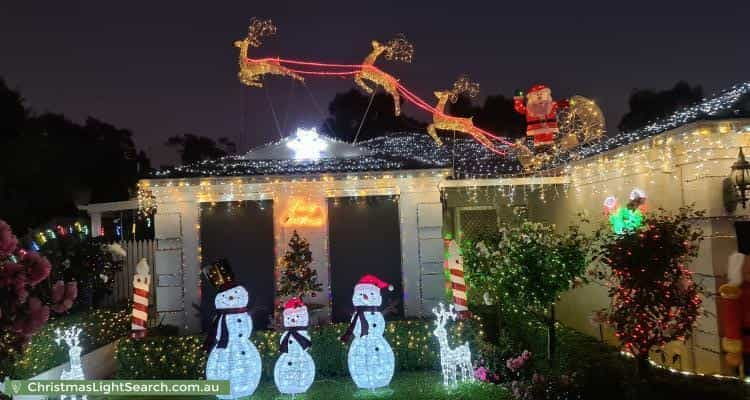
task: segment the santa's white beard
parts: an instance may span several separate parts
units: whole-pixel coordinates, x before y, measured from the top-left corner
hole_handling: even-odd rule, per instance
[[[545,101],[541,101],[527,104],[527,114],[534,117],[543,117],[547,115],[551,112],[553,103],[550,99]]]

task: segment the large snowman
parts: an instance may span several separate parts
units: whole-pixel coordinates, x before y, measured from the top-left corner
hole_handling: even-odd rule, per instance
[[[395,365],[394,354],[389,344],[383,336],[385,328],[385,321],[380,309],[382,302],[381,289],[393,290],[392,286],[372,275],[364,275],[355,286],[352,300],[355,312],[352,318],[348,330],[340,339],[346,343],[353,337],[348,354],[348,367],[353,380],[360,389],[376,389],[388,386],[393,376]]]
[[[206,379],[211,380],[230,380],[230,394],[216,396],[222,399],[233,399],[252,395],[258,386],[262,368],[259,352],[250,340],[253,324],[247,308],[249,297],[247,290],[242,286],[235,283],[235,278],[228,261],[223,259],[215,262],[202,270],[208,279],[219,291],[215,297],[216,316],[212,328],[207,337],[206,346],[210,351],[206,366]]]
[[[280,356],[275,365],[274,372],[274,381],[279,391],[283,394],[295,395],[306,392],[313,383],[315,375],[315,364],[308,351],[312,344],[310,336],[307,330],[309,321],[308,309],[301,300],[295,297],[285,303],[283,313],[283,323],[285,330],[280,339]]]

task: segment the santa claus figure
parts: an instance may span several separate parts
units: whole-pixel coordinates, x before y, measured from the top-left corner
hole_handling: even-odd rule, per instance
[[[527,127],[527,136],[533,137],[535,147],[553,146],[555,138],[559,131],[557,121],[557,112],[559,108],[568,106],[568,100],[554,101],[552,98],[550,89],[545,85],[539,84],[532,87],[524,97],[523,91],[519,91],[514,98],[514,105],[515,109],[518,113],[526,115]]]
[[[729,257],[728,274],[729,282],[720,287],[720,323],[722,334],[721,343],[722,349],[725,353],[725,360],[730,367],[737,368],[744,367],[746,375],[750,370],[750,258],[741,253],[734,253]]]

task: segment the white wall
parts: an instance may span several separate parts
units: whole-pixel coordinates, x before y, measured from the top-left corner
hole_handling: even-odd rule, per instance
[[[200,233],[199,219],[201,202],[212,202],[273,199],[274,221],[275,250],[277,259],[285,252],[291,234],[295,229],[310,242],[314,267],[324,288],[324,292],[311,301],[328,306],[330,288],[327,208],[327,199],[333,197],[399,195],[399,212],[401,237],[403,285],[405,293],[405,314],[410,317],[427,315],[435,302],[441,298],[444,285],[442,271],[442,214],[439,185],[449,171],[441,170],[425,170],[341,175],[322,175],[302,177],[265,177],[157,180],[142,181],[141,185],[152,191],[156,198],[158,212],[155,218],[157,246],[155,259],[156,303],[158,318],[165,317],[165,323],[177,325],[187,332],[197,332],[200,328],[200,321],[191,304],[200,304],[199,275],[201,262],[199,237]],[[320,207],[325,221],[319,226],[282,226],[281,221],[290,200],[295,198]]]

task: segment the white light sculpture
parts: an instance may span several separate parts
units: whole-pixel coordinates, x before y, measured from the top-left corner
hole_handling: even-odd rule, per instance
[[[451,304],[447,310],[443,304],[439,302],[439,308],[433,308],[432,312],[436,315],[436,327],[433,332],[438,339],[440,348],[440,356],[444,386],[451,388],[455,387],[459,382],[469,382],[474,380],[470,349],[467,342],[453,349],[450,348],[445,327],[448,319],[456,320],[455,306]]]
[[[392,379],[395,367],[395,359],[392,349],[383,336],[385,329],[385,320],[379,309],[382,303],[381,289],[386,288],[392,291],[392,286],[372,275],[365,275],[354,288],[353,301],[355,311],[346,334],[341,339],[347,342],[350,336],[354,338],[348,351],[348,367],[351,376],[358,388],[373,390],[387,387]]]
[[[321,152],[327,149],[328,145],[323,139],[321,139],[315,128],[309,129],[298,128],[295,133],[296,137],[287,141],[287,146],[294,151],[294,160],[317,160],[321,158]]]
[[[59,346],[63,341],[68,346],[69,364],[69,369],[62,371],[60,378],[60,380],[85,380],[85,376],[82,368],[81,359],[82,348],[80,346],[79,336],[81,332],[80,328],[74,326],[64,330],[56,329],[55,332],[56,336],[55,341]],[[62,395],[60,398],[61,400],[69,398],[74,400],[78,398],[77,396]],[[83,395],[81,399],[86,400],[87,396]]]
[[[283,324],[286,329],[280,339],[280,347],[281,355],[274,366],[274,382],[281,393],[287,395],[295,395],[305,393],[313,383],[315,376],[315,364],[308,351],[312,344],[307,328],[309,321],[308,309],[300,299],[293,298],[286,302],[283,313]]]
[[[237,285],[216,294],[215,305],[218,316],[217,327],[215,337],[216,343],[210,351],[206,366],[206,379],[211,380],[230,380],[230,394],[216,396],[222,399],[233,399],[252,395],[256,390],[260,380],[262,368],[260,355],[257,349],[250,340],[253,326],[252,320],[247,311],[247,307],[249,296],[247,290],[242,286]]]

